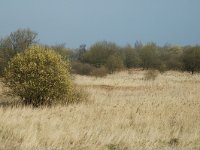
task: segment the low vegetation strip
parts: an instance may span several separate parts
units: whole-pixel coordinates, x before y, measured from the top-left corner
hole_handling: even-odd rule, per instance
[[[129,91],[138,90],[147,90],[153,88],[150,86],[120,86],[104,85],[79,85],[84,88],[89,88],[100,89],[108,91],[117,90],[131,90]],[[164,87],[162,86],[158,86],[154,88],[157,90],[164,90]]]

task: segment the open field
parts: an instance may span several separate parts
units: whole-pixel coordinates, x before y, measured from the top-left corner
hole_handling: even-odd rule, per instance
[[[102,78],[89,77],[76,75],[74,79],[76,84],[84,88],[90,94],[89,103],[76,104],[68,106],[58,106],[51,108],[40,108],[22,107],[0,106],[0,150],[36,150],[65,150],[69,149],[76,150],[156,150],[160,149],[169,150],[173,149],[182,150],[200,150],[200,74],[190,75],[189,73],[167,72],[158,76],[155,81],[147,81],[143,79],[144,71],[133,70],[128,72],[122,72]],[[1,84],[0,93],[1,104],[7,99],[3,96],[2,85]]]

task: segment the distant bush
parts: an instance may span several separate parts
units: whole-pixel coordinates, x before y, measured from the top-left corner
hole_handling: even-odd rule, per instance
[[[85,75],[90,75],[95,68],[95,67],[89,64],[78,62],[72,62],[72,72],[76,74]]]
[[[67,103],[75,101],[73,100],[78,100],[74,95],[76,94],[71,79],[69,71],[70,67],[69,63],[63,60],[60,55],[56,53],[52,50],[41,46],[33,46],[18,54],[9,62],[8,66],[5,71],[5,77],[7,85],[12,89],[15,94],[21,97],[23,103],[28,104],[32,104],[33,106],[46,105],[50,105],[60,103]]]
[[[194,46],[196,47],[189,47],[184,50],[182,58],[184,67],[185,70],[191,72],[193,74],[195,72],[199,72],[200,70],[200,47],[198,46]]]
[[[156,70],[149,70],[145,72],[144,77],[145,80],[155,80],[158,75],[158,71]]]
[[[91,73],[92,76],[101,77],[103,77],[107,75],[108,74],[108,70],[103,66],[99,68],[95,68]]]
[[[160,51],[162,52],[160,52],[161,54],[160,58],[162,61],[162,65],[164,64],[166,68],[166,70],[181,70],[183,68],[182,59],[181,59],[183,52],[183,48],[176,46],[167,46],[163,47]]]
[[[95,66],[96,67],[100,67],[106,64],[107,59],[112,55],[120,50],[119,49],[119,48],[115,43],[104,41],[100,42],[98,42],[91,46],[89,50],[85,53],[84,54],[82,61],[82,62],[91,64]]]
[[[103,66],[99,68],[95,67],[92,65],[84,63],[78,62],[73,62],[72,65],[72,73],[83,75],[93,76],[100,77],[106,76],[108,74],[108,70]]]
[[[110,73],[114,73],[113,72],[121,70],[124,66],[122,58],[117,54],[113,54],[115,55],[110,56],[107,61],[106,63],[106,67],[109,71]]]
[[[125,56],[124,61],[124,63],[127,68],[136,68],[138,67],[140,63],[140,59],[136,50],[130,46],[128,46],[122,49],[123,50],[124,58]]]
[[[139,51],[139,55],[141,60],[141,67],[148,70],[149,69],[155,69],[159,68],[159,67],[161,63],[160,57],[160,53],[159,49],[160,50],[156,45],[157,44],[151,43],[149,44],[148,44],[141,48],[140,53]]]

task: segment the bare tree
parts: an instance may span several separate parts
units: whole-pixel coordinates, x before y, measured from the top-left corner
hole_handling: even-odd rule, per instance
[[[1,62],[0,69],[0,74],[2,74],[5,66],[6,66],[8,61],[17,53],[23,51],[31,45],[37,43],[38,41],[37,36],[38,34],[36,32],[32,31],[29,29],[18,29],[17,31],[13,32],[8,36],[0,40],[0,64]]]

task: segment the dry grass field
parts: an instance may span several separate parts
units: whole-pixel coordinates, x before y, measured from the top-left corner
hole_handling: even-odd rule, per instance
[[[6,98],[4,95],[2,84],[0,90],[0,97],[1,101],[0,112],[0,150],[161,150],[200,150],[200,74],[190,75],[189,73],[169,72],[159,74],[155,81],[151,81],[144,80],[144,71],[130,71],[117,73],[103,78],[99,78],[83,76],[74,76],[75,83],[89,93],[89,101],[86,103],[77,104],[66,106],[57,106],[50,108],[13,107],[3,105]],[[13,98],[7,98],[9,101]]]

